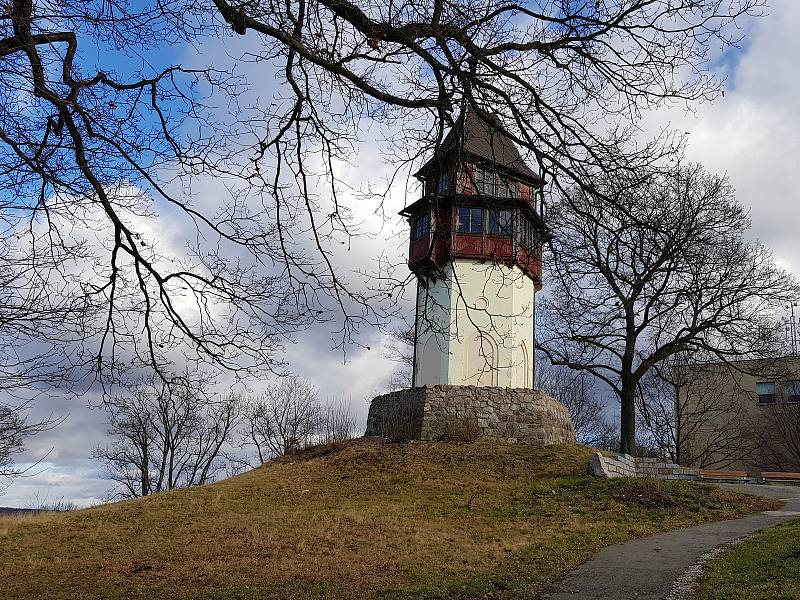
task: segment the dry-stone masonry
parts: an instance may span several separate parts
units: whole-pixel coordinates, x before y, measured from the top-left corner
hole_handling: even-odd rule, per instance
[[[595,452],[590,459],[588,471],[590,475],[603,478],[630,477],[646,478],[664,480],[684,480],[755,484],[798,485],[800,480],[795,473],[772,473],[748,474],[742,471],[708,470],[681,466],[654,458],[635,457],[625,454],[612,454]]]
[[[606,478],[625,477],[634,477],[667,480],[696,480],[700,478],[699,470],[695,468],[682,467],[676,464],[664,462],[656,458],[634,457],[626,454],[606,455],[596,451],[590,459],[589,472],[593,476]]]
[[[508,442],[541,445],[574,443],[575,439],[574,429],[567,408],[541,391],[533,389],[443,385],[410,388],[379,396],[372,400],[365,435],[398,439],[435,440],[446,439],[454,424],[474,426],[479,435]]]

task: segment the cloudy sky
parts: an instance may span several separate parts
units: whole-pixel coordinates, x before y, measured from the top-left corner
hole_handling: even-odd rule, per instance
[[[800,275],[800,237],[797,232],[800,221],[800,109],[800,81],[796,64],[800,51],[800,3],[795,0],[772,0],[769,15],[752,23],[742,52],[727,55],[719,66],[728,76],[725,96],[713,104],[698,106],[692,114],[676,107],[646,116],[644,128],[654,130],[665,124],[689,134],[688,157],[704,163],[709,170],[728,174],[737,190],[740,201],[752,211],[753,233],[771,247],[780,263]],[[104,439],[103,413],[88,408],[85,400],[66,401],[55,398],[38,404],[33,417],[50,414],[66,416],[61,426],[32,440],[23,459],[28,461],[47,456],[35,469],[35,475],[18,480],[0,498],[0,505],[27,506],[42,498],[71,500],[83,505],[100,501],[110,484],[102,478],[97,464],[89,459],[90,449]],[[319,387],[324,398],[347,398],[362,422],[366,417],[368,399],[383,386],[395,365],[384,357],[381,345],[385,342],[378,333],[368,334],[363,341],[370,349],[351,348],[345,360],[340,350],[331,350],[330,331],[324,326],[303,334],[285,351],[292,369]],[[391,221],[385,224],[366,206],[360,215],[374,235],[360,241],[341,258],[349,266],[370,266],[364,261],[383,246],[396,253],[404,244],[399,234],[404,226],[395,214],[406,201],[406,189],[397,188],[385,210]],[[384,167],[375,153],[362,151],[353,161],[356,166],[347,176],[352,180],[363,176],[372,177]]]

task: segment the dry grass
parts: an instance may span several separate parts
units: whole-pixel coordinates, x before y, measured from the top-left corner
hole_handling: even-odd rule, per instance
[[[630,480],[593,480],[583,475],[591,450],[578,446],[538,448],[492,444],[390,444],[361,440],[331,451],[317,450],[300,457],[277,461],[244,475],[206,487],[180,491],[63,514],[0,522],[0,573],[4,598],[241,598],[472,598],[527,597],[604,545],[673,528],[742,515],[769,506],[760,500],[687,483],[661,484]],[[642,496],[659,498],[654,507],[640,501]]]

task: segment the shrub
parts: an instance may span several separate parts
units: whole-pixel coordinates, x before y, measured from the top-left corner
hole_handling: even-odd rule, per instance
[[[451,418],[446,421],[439,439],[446,442],[467,443],[473,442],[481,436],[482,432],[476,418]]]

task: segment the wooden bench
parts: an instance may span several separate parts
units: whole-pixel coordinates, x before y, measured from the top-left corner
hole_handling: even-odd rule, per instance
[[[767,480],[786,481],[793,481],[800,482],[800,473],[792,472],[761,472],[761,477]]]
[[[727,470],[715,470],[701,469],[699,472],[701,478],[714,479],[742,479],[747,477],[747,471]]]

